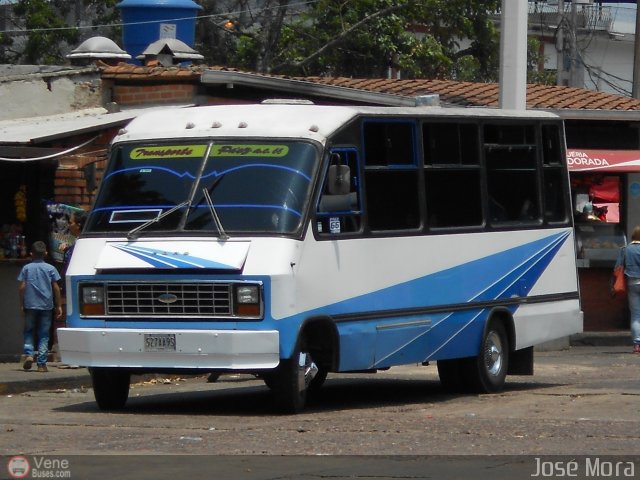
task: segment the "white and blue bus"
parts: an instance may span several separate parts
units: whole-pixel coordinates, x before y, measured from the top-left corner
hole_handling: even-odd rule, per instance
[[[349,107],[274,104],[167,109],[138,117],[116,136],[94,206],[75,248],[67,273],[67,327],[57,331],[63,362],[89,367],[97,403],[102,410],[125,407],[131,374],[148,372],[255,373],[273,392],[276,406],[289,413],[302,410],[308,393],[321,386],[329,372],[375,371],[399,365],[436,363],[443,387],[450,391],[496,392],[502,389],[507,374],[533,374],[533,346],[581,331],[582,325],[562,120],[549,113],[431,107]]]

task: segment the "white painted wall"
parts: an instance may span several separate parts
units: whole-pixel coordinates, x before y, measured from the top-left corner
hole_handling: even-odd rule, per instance
[[[20,118],[61,114],[88,108],[102,107],[102,89],[98,73],[77,75],[73,73],[51,76],[49,72],[44,73],[37,70],[18,74],[14,71],[9,73],[0,71],[0,102],[2,106],[0,110],[0,120],[8,120]]]

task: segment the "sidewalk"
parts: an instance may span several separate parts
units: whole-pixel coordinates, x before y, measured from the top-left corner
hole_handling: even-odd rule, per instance
[[[69,389],[78,388],[91,388],[91,380],[87,368],[71,368],[60,362],[48,362],[48,373],[38,373],[34,365],[32,369],[28,371],[23,370],[21,362],[9,362],[0,364],[0,395],[6,395],[17,394],[29,391]],[[609,346],[627,346],[631,349],[631,338],[628,331],[618,332],[587,332],[570,336],[570,346],[585,347],[592,346],[596,347]]]
[[[68,368],[68,366],[60,362],[50,362],[47,364],[48,368],[48,372],[44,373],[37,373],[35,363],[30,371],[26,371],[22,368],[22,364],[18,362],[8,362],[6,363],[0,363],[0,395],[20,394],[27,391],[69,389],[85,387],[90,389],[91,385],[91,381],[89,373],[86,368]]]

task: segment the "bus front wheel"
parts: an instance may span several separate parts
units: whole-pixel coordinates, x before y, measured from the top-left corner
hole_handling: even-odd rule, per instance
[[[101,410],[119,410],[123,408],[128,398],[130,383],[130,373],[124,369],[111,368],[93,367],[89,369],[91,376],[95,399],[98,405]]]
[[[285,413],[299,413],[304,407],[306,402],[307,394],[312,383],[318,372],[318,368],[304,345],[304,341],[299,341],[290,359],[281,360],[279,365],[273,375],[269,377],[269,381],[267,384],[273,391],[278,409]]]

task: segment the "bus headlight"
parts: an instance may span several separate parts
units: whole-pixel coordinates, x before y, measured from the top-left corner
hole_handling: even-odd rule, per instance
[[[261,304],[260,285],[237,285],[235,288],[235,314],[239,316],[245,316],[258,317],[261,313]]]
[[[88,316],[101,315],[105,315],[104,296],[104,286],[100,285],[84,285],[80,287],[80,314]]]

